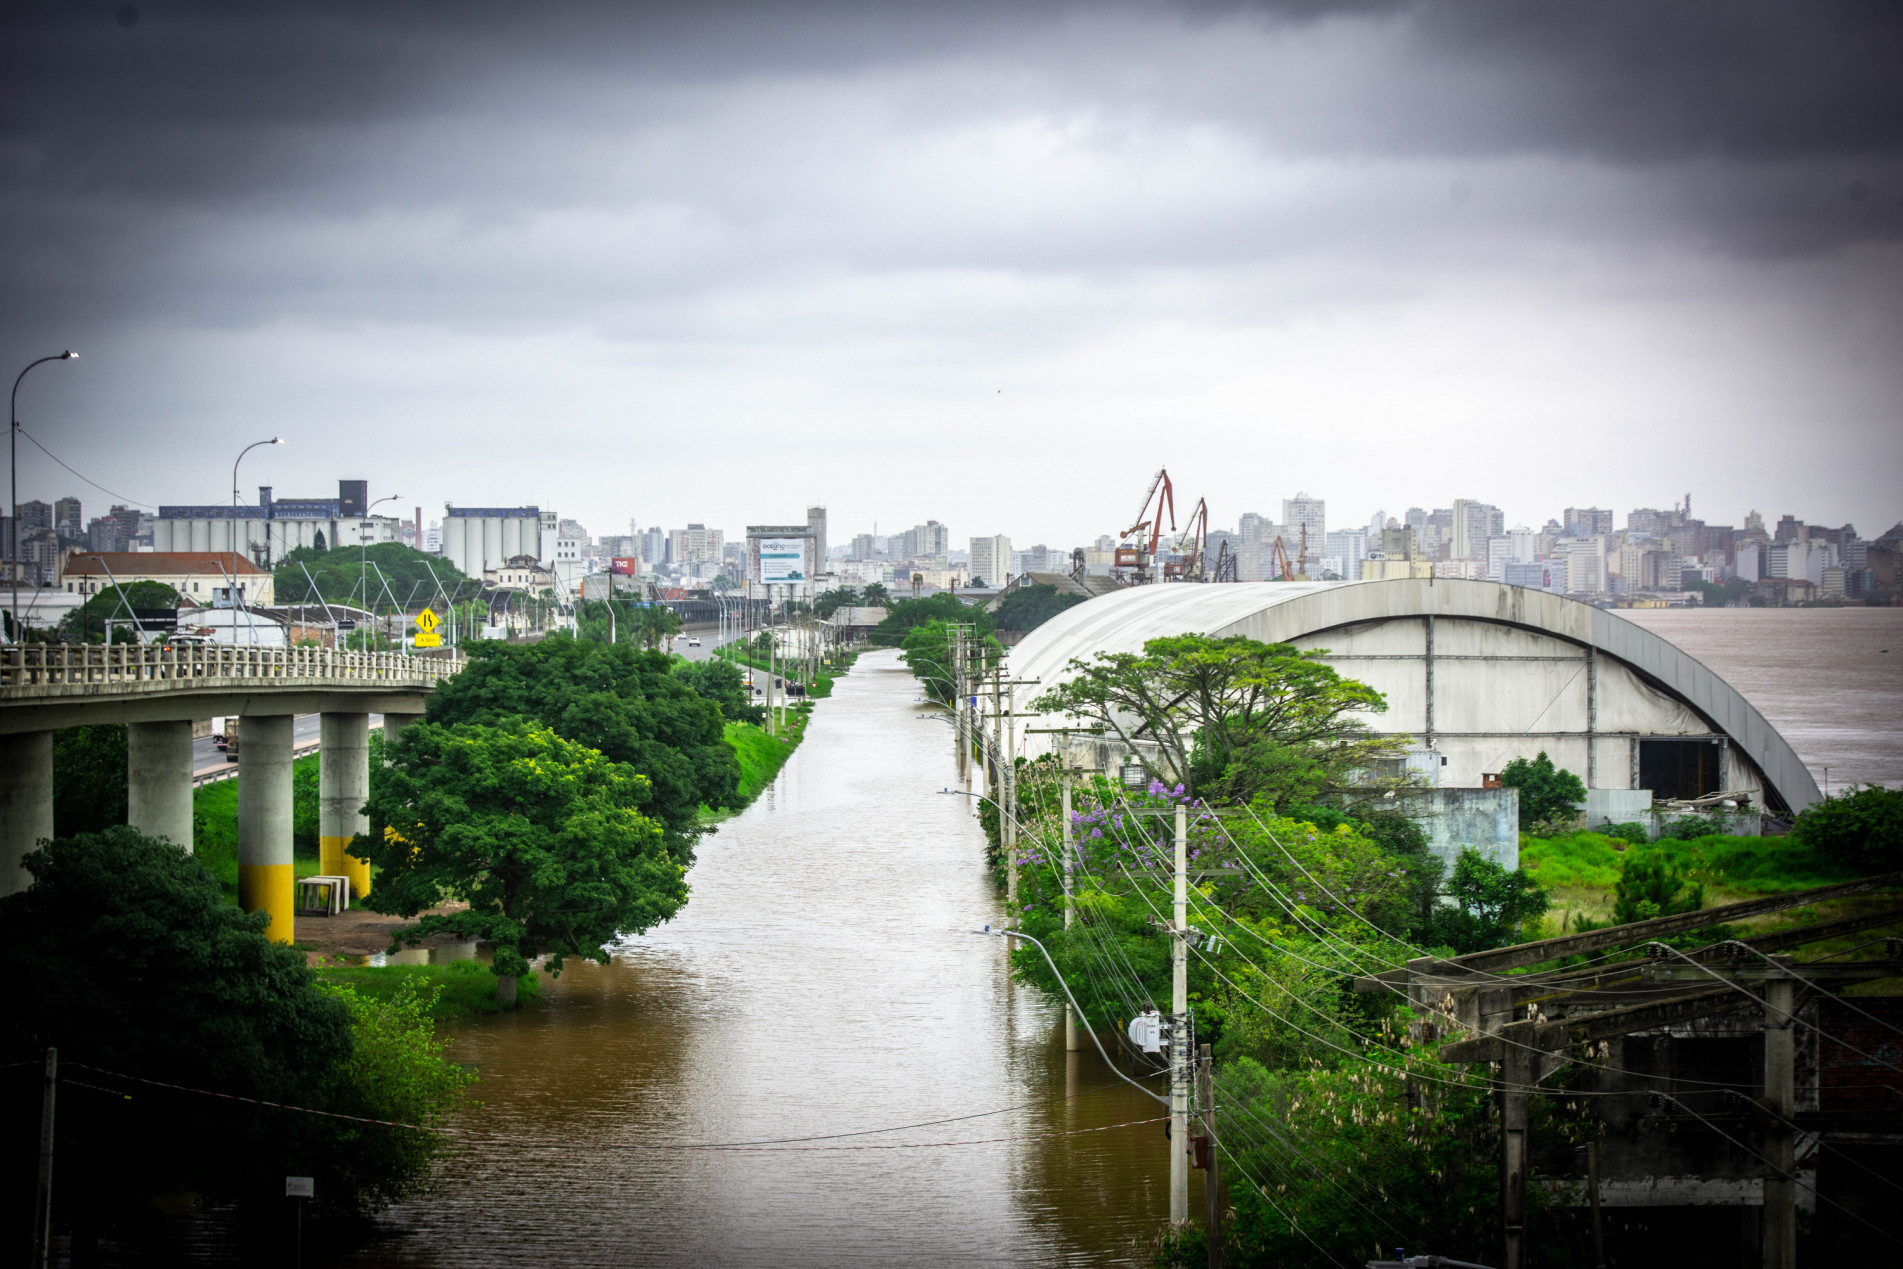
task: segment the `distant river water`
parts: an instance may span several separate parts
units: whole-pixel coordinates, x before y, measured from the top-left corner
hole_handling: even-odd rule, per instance
[[[1618,614],[1667,639],[1711,668],[1747,698],[1786,738],[1822,785],[1826,766],[1832,790],[1863,781],[1903,787],[1903,608],[1625,609]]]
[[[622,945],[608,967],[574,961],[528,1010],[459,1029],[453,1056],[480,1068],[482,1109],[463,1118],[464,1126],[580,1144],[471,1143],[446,1167],[437,1191],[390,1214],[399,1235],[359,1251],[347,1265],[410,1267],[700,1265],[1112,1264],[1145,1262],[1142,1246],[1167,1217],[1167,1152],[1161,1124],[1061,1135],[1156,1116],[1156,1104],[1116,1081],[1095,1053],[1066,1057],[1060,1012],[1038,994],[1010,983],[1001,941],[964,932],[1004,916],[983,866],[984,842],[966,798],[938,792],[954,779],[949,729],[918,704],[915,682],[892,652],[868,653],[817,709],[806,740],[768,793],[700,845],[690,902],[676,921]],[[810,1137],[961,1118],[921,1129],[749,1150],[613,1149]]]

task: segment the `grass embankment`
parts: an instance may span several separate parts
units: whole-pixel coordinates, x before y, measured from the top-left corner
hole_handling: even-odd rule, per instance
[[[533,1002],[539,993],[539,976],[532,972],[518,979],[518,1004],[502,1005],[495,1000],[497,978],[488,964],[477,960],[460,960],[440,964],[375,967],[327,966],[317,969],[319,981],[347,985],[364,997],[380,1001],[393,998],[406,985],[414,982],[425,999],[434,988],[437,992],[431,1017],[440,1023],[509,1012]]]
[[[823,699],[830,696],[836,679],[845,675],[856,660],[858,653],[837,653],[830,658],[832,664],[819,666],[813,683],[806,693],[808,699]],[[716,654],[736,664],[763,671],[769,668],[766,659],[744,653],[730,644],[716,650]],[[783,676],[787,673],[789,662],[785,660],[775,660],[774,669]]]
[[[234,778],[196,788],[193,799],[194,854],[219,881],[229,902],[237,903],[238,863],[237,826],[238,780]],[[293,761],[293,854],[294,876],[303,877],[316,874],[320,869],[317,837],[318,817],[318,755],[312,754]]]
[[[751,803],[773,780],[802,739],[810,714],[806,709],[790,708],[784,711],[783,724],[778,735],[769,736],[762,726],[729,721],[725,726],[725,740],[734,750],[741,766],[739,790],[744,803]]]
[[[1551,936],[1567,932],[1582,917],[1604,922],[1612,917],[1614,888],[1620,880],[1623,859],[1636,853],[1657,849],[1683,871],[1687,881],[1704,886],[1704,907],[1713,907],[1765,895],[1816,888],[1856,879],[1860,873],[1824,858],[1786,838],[1713,835],[1690,839],[1663,839],[1641,846],[1588,831],[1547,838],[1522,835],[1521,865],[1551,894],[1553,903],[1541,933]],[[1740,934],[1760,934],[1850,916],[1873,909],[1903,906],[1896,894],[1874,894],[1807,905],[1737,922],[1731,927]],[[1804,949],[1805,960],[1836,953],[1888,935],[1903,933],[1903,924],[1862,931]]]

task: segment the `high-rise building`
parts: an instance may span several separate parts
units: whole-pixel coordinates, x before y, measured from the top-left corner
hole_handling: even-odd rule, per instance
[[[1452,508],[1451,521],[1452,538],[1450,558],[1461,560],[1485,560],[1488,539],[1504,533],[1504,513],[1495,506],[1468,499],[1456,499]]]
[[[994,587],[1006,584],[1011,569],[1012,545],[1008,535],[987,536],[969,539],[970,565],[970,576]]]
[[[949,553],[949,529],[933,519],[906,531],[899,536],[900,544],[895,553],[899,558],[916,560],[941,558]]]
[[[881,553],[877,538],[871,534],[857,534],[852,538],[847,559],[853,562],[866,562],[876,559]]]
[[[16,528],[22,540],[35,534],[52,529],[54,525],[54,507],[42,501],[34,500],[18,504]]]
[[[1361,562],[1366,558],[1369,535],[1365,527],[1328,532],[1324,540],[1325,556],[1339,560],[1337,570],[1343,579],[1358,579],[1361,574]]]
[[[1612,510],[1593,507],[1583,508],[1569,508],[1564,511],[1563,517],[1564,527],[1569,536],[1584,538],[1611,534],[1614,530]]]
[[[669,530],[666,551],[666,562],[686,568],[696,565],[721,562],[725,531],[718,529],[707,529],[704,524],[689,524],[686,529]]]
[[[69,496],[56,500],[54,514],[54,529],[57,534],[67,539],[76,540],[82,538],[86,532],[80,498]]]
[[[1282,518],[1291,535],[1285,546],[1292,552],[1299,550],[1305,533],[1308,553],[1313,557],[1321,554],[1326,535],[1325,500],[1311,497],[1299,491],[1294,498],[1282,500]]]
[[[827,510],[825,506],[809,506],[806,510],[808,533],[813,542],[813,555],[816,570],[823,572],[827,567],[825,562],[828,558],[827,519]]]

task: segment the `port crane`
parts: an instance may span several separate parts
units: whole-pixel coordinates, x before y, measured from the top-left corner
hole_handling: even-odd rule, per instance
[[[1113,566],[1119,570],[1131,570],[1134,575],[1132,580],[1139,584],[1152,580],[1150,573],[1163,530],[1162,521],[1167,514],[1171,532],[1176,530],[1173,502],[1173,488],[1165,468],[1160,468],[1143,500],[1136,522],[1119,536],[1127,543],[1116,547]]]
[[[1205,499],[1200,499],[1186,520],[1184,529],[1176,540],[1175,549],[1179,558],[1166,564],[1164,570],[1166,579],[1200,582],[1209,580],[1204,565],[1206,549],[1208,512]]]

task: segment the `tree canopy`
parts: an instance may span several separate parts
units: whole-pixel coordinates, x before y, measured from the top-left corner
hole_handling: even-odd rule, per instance
[[[765,707],[753,703],[743,672],[732,661],[716,658],[703,661],[681,661],[675,663],[674,674],[702,697],[717,704],[726,719],[757,724],[765,720]]]
[[[1836,861],[1871,874],[1903,868],[1903,791],[1872,784],[1813,803],[1798,815],[1789,835],[1795,840]]]
[[[975,625],[980,633],[988,634],[996,627],[992,615],[981,605],[967,604],[949,592],[942,592],[918,599],[899,599],[885,604],[887,615],[869,634],[868,640],[875,647],[901,647],[908,631],[934,620]]]
[[[1566,769],[1557,767],[1543,750],[1534,759],[1516,758],[1506,764],[1500,774],[1502,786],[1519,789],[1519,819],[1522,830],[1531,831],[1537,826],[1571,821],[1577,813],[1575,804],[1586,799],[1586,788],[1578,776]]]
[[[154,581],[140,581],[121,586],[107,586],[62,616],[58,628],[61,637],[91,643],[106,642],[106,633],[111,629],[114,642],[129,642],[138,638],[128,609],[177,609],[183,601],[180,593],[169,585]],[[118,627],[108,626],[108,622],[119,622]]]
[[[465,901],[466,910],[427,916],[398,935],[413,942],[439,932],[494,942],[499,999],[513,999],[515,982],[536,956],[549,955],[556,974],[567,955],[607,962],[607,945],[623,935],[645,931],[676,913],[687,899],[686,861],[667,850],[661,824],[640,812],[652,796],[648,780],[635,770],[526,718],[509,718],[497,724],[414,725],[386,750],[390,762],[367,804],[369,831],[356,837],[350,851],[379,867],[378,885],[365,902],[374,909],[410,918],[449,899]]]
[[[942,702],[948,700],[955,682],[955,664],[956,642],[951,622],[935,619],[907,630],[902,643],[902,657],[931,698]],[[1002,646],[989,634],[978,632],[976,636],[981,669],[996,667],[1002,652]]]
[[[352,545],[321,550],[304,546],[287,553],[274,570],[274,595],[279,604],[318,603],[319,599],[379,609],[389,605],[414,607],[437,598],[439,582],[444,596],[460,595],[465,600],[477,594],[480,579],[468,579],[445,557],[428,554],[399,543],[377,543],[362,548]],[[318,588],[315,593],[306,579],[306,570]],[[362,581],[367,572],[369,580],[367,591]]]
[[[725,739],[721,709],[676,675],[668,656],[627,645],[590,644],[559,633],[532,644],[482,642],[466,646],[470,661],[462,672],[443,682],[429,697],[428,720],[440,724],[473,723],[495,725],[512,716],[526,716],[645,775],[650,787],[641,800],[642,810],[663,824],[669,849],[682,860],[692,860],[692,844],[700,832],[699,809],[738,806],[739,763]]]
[[[1224,802],[1248,802],[1266,794],[1278,809],[1307,804],[1359,780],[1405,745],[1404,738],[1379,736],[1368,727],[1364,716],[1385,711],[1386,700],[1376,689],[1342,676],[1322,661],[1325,650],[1301,650],[1289,644],[1266,644],[1241,636],[1214,637],[1194,634],[1148,640],[1140,653],[1099,653],[1088,662],[1072,659],[1068,668],[1074,677],[1032,702],[1039,712],[1065,714],[1099,724],[1141,758],[1153,777],[1184,780],[1201,798]]]
[[[1036,584],[1015,589],[1000,600],[993,615],[997,629],[1018,632],[1030,631],[1058,613],[1085,601],[1087,597],[1080,594],[1059,591],[1056,586],[1049,584]]]
[[[94,1088],[58,1104],[62,1179],[56,1191],[60,1223],[95,1229],[138,1211],[148,1195],[184,1189],[280,1204],[283,1174],[314,1175],[323,1205],[358,1213],[422,1189],[444,1140],[433,1135],[270,1109],[203,1095],[212,1093],[425,1125],[441,1122],[473,1077],[445,1060],[427,1019],[400,1002],[393,1012],[319,984],[301,952],[264,938],[265,914],[246,914],[225,900],[216,878],[193,856],[124,826],[55,840],[25,859],[34,887],[0,900],[0,972],[12,986],[9,1008],[0,1017],[0,1062],[35,1059],[45,1045],[57,1046],[61,1067]],[[37,1120],[38,1098],[16,1098],[0,1107],[9,1139],[26,1140],[25,1117]],[[12,1151],[0,1172],[14,1172],[0,1193],[32,1195],[31,1156]],[[124,1075],[183,1086],[188,1092],[125,1081]]]
[[[861,596],[857,590],[851,587],[839,587],[820,594],[814,601],[813,610],[815,615],[822,618],[830,618],[841,608],[861,605]]]

